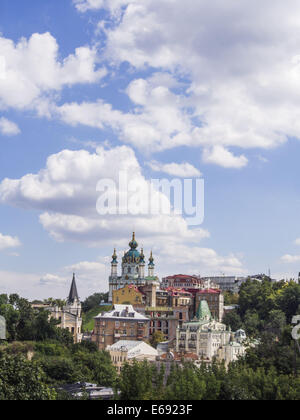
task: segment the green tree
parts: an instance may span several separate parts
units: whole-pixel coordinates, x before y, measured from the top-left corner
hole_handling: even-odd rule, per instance
[[[155,331],[152,336],[150,340],[150,344],[155,348],[156,348],[158,344],[165,341],[165,337],[163,333],[160,331]]]
[[[0,357],[0,400],[56,400],[56,392],[47,385],[46,384],[46,378],[44,373],[40,367],[35,363],[27,361],[23,356],[3,354]]]
[[[243,324],[242,320],[240,316],[237,312],[238,311],[233,310],[233,311],[228,312],[224,315],[223,322],[227,327],[231,327],[232,332],[233,331],[236,331],[242,328]]]

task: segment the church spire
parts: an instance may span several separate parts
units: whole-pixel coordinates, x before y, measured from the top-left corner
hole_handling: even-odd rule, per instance
[[[68,303],[74,303],[76,299],[78,301],[79,301],[79,297],[78,295],[76,281],[75,277],[75,273],[73,273],[73,278],[69,295],[68,299]]]

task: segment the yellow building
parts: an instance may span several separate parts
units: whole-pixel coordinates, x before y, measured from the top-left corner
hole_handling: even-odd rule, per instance
[[[145,301],[145,295],[141,292],[138,289],[135,285],[125,285],[122,289],[116,290],[113,291],[113,305],[117,304],[120,305],[143,305]]]

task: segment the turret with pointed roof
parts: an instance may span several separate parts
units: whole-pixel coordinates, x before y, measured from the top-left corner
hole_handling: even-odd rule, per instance
[[[76,301],[80,302],[79,301],[79,298],[77,288],[75,276],[75,273],[73,273],[73,278],[69,295],[68,300],[68,304],[72,304]]]

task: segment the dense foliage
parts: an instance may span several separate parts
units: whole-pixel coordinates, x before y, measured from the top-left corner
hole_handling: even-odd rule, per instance
[[[293,316],[300,314],[300,285],[293,282],[287,283],[283,281],[275,283],[273,283],[267,278],[261,282],[250,279],[241,286],[239,297],[237,302],[238,306],[237,310],[230,312],[225,315],[224,322],[235,331],[240,328],[245,329],[247,334],[251,336],[256,337],[265,332],[269,332],[280,336],[289,324],[290,327]]]
[[[73,338],[69,331],[57,328],[59,321],[49,318],[49,312],[44,310],[39,310],[33,309],[30,303],[25,299],[15,294],[10,296],[4,295],[0,295],[0,315],[6,319],[7,335],[7,339],[9,342],[16,341],[43,341],[49,339],[57,340],[65,344],[69,344],[73,342]]]
[[[44,341],[46,342],[13,343],[0,347],[0,400],[6,399],[9,400],[23,400],[54,399],[58,398],[58,391],[61,385],[68,384],[73,384],[78,382],[85,383],[94,383],[103,386],[115,386],[117,378],[116,371],[111,362],[110,355],[106,352],[99,352],[94,344],[90,342],[67,346],[57,341]]]
[[[119,389],[121,390],[120,400],[183,400],[300,400],[300,378],[287,375],[279,375],[274,367],[268,370],[262,368],[254,369],[243,363],[232,364],[227,371],[223,366],[217,365],[196,367],[192,364],[178,365],[173,365],[170,374],[166,377],[164,367],[159,369],[146,362],[130,365],[125,365],[121,373]]]
[[[50,318],[48,311],[33,309],[30,303],[17,295],[0,295],[0,313],[7,321],[7,341],[0,346],[0,400],[36,400],[57,399],[62,394],[58,391],[61,385],[82,382],[94,383],[101,386],[113,386],[116,382],[116,371],[111,362],[109,354],[105,352],[99,352],[95,344],[91,342],[85,342],[78,344],[73,344],[73,338],[69,331],[58,328],[58,322]],[[51,300],[55,304],[64,302]]]
[[[56,400],[57,395],[55,390],[46,384],[47,379],[45,374],[39,365],[39,364],[29,361],[21,355],[10,355],[6,353],[0,353],[0,400]]]
[[[82,305],[83,312],[87,312],[96,307],[100,307],[99,306],[102,302],[106,303],[108,302],[109,294],[110,293],[95,293],[84,301]]]

